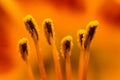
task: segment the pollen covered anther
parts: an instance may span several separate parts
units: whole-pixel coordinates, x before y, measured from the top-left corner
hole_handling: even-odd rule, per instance
[[[27,47],[28,49],[27,44],[27,39],[25,38],[21,38],[23,39],[20,39],[18,43],[19,47],[19,50],[21,54],[23,60],[26,61],[27,59],[28,54],[28,50]]]
[[[37,29],[38,30],[37,28],[38,24],[37,26],[35,19],[30,15],[27,15],[24,19],[24,23],[26,27],[26,28],[29,32],[30,33],[32,38],[36,41],[39,40],[38,33]]]
[[[70,36],[66,36],[68,37],[63,38],[61,42],[61,52],[63,57],[64,57],[65,59],[66,55],[71,55],[72,45],[73,47],[72,37]]]
[[[43,22],[43,25],[44,33],[49,45],[51,45],[51,39],[55,40],[54,39],[54,32],[53,23],[51,19],[50,18],[46,18]]]
[[[86,28],[86,32],[84,36],[84,49],[88,49],[93,38],[97,27],[99,25],[98,21],[91,21],[87,26]]]
[[[83,43],[84,33],[85,35],[85,30],[84,29],[80,29],[77,33],[77,39],[78,43],[82,48]]]

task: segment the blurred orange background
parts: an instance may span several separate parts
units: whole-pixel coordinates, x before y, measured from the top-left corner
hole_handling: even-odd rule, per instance
[[[40,42],[41,54],[44,61],[47,74],[49,80],[56,80],[54,69],[54,66],[52,57],[51,50],[45,39],[42,28],[42,22],[44,19],[49,17],[53,20],[56,39],[56,43],[58,51],[60,51],[60,44],[61,40],[64,36],[71,35],[73,36],[74,46],[72,51],[71,60],[72,72],[73,76],[73,80],[77,80],[78,63],[80,50],[77,44],[77,39],[76,35],[78,30],[84,28],[88,23],[89,22],[93,20],[98,20],[99,22],[99,27],[98,27],[95,35],[91,45],[91,52],[89,69],[88,74],[88,80],[120,80],[120,75],[119,77],[120,71],[120,1],[118,0],[0,0],[0,80],[28,80],[26,68],[25,64],[21,57],[20,53],[19,53],[17,48],[18,48],[17,44],[19,40],[23,37],[24,37],[28,38],[29,42],[29,57],[31,65],[31,66],[36,77],[36,80],[39,80],[39,74],[37,65],[37,61],[35,53],[34,44],[29,34],[25,28],[23,21],[23,19],[27,14],[31,14],[36,20],[39,26],[40,38]],[[63,72],[63,76],[65,74],[64,67],[64,60],[61,58]]]

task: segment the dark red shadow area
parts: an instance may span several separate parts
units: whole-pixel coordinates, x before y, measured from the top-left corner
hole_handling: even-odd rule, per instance
[[[12,53],[10,52],[10,48],[11,44],[10,46],[9,35],[8,36],[9,32],[6,32],[10,30],[8,29],[11,27],[5,26],[9,24],[8,22],[11,22],[8,20],[10,20],[9,16],[7,14],[0,5],[0,19],[1,17],[0,22],[0,74],[3,74],[10,71],[11,69],[12,71],[13,65]]]
[[[0,28],[0,74],[2,74],[8,72],[12,69],[14,64],[13,65],[12,53],[11,53],[9,48],[10,48],[9,38],[7,38],[7,36],[5,32],[5,31]]]
[[[3,51],[4,52],[0,51],[0,74],[4,74],[12,70],[13,68],[13,63],[11,57],[8,56],[8,53],[6,53]]]
[[[101,7],[99,13],[102,18],[107,22],[110,24],[113,24],[118,26],[119,25],[120,25],[120,4],[119,4],[114,1],[108,1],[104,3]],[[120,26],[118,27],[120,28]]]
[[[58,8],[58,9],[62,7],[63,9],[65,7],[69,9],[70,11],[79,12],[85,11],[85,5],[84,0],[46,0],[44,1],[49,2],[57,8]]]
[[[59,10],[60,9],[66,8],[70,11],[75,12],[84,12],[86,8],[85,7],[85,1],[83,0],[36,0],[32,1],[28,0],[17,0],[18,2],[25,5],[28,4],[32,3],[33,5],[43,3],[45,3],[45,5],[49,4],[55,8]]]

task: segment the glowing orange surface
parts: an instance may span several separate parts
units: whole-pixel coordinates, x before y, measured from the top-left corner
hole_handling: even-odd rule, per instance
[[[80,52],[77,43],[77,33],[78,29],[85,28],[85,27],[89,21],[94,20],[98,20],[100,25],[97,29],[96,33],[91,46],[91,52],[90,63],[89,67],[88,80],[120,80],[119,73],[120,75],[120,1],[118,0],[0,0],[0,80],[28,80],[27,75],[25,63],[23,61],[19,52],[18,53],[17,44],[19,39],[23,37],[27,37],[29,40],[29,46],[30,54],[29,56],[32,68],[33,68],[35,74],[39,73],[37,71],[37,62],[35,53],[34,44],[29,34],[26,30],[23,22],[23,18],[28,14],[31,14],[36,20],[39,26],[40,36],[40,45],[42,54],[43,59],[44,59],[48,77],[49,77],[49,80],[54,80],[51,78],[53,78],[55,74],[53,66],[54,66],[52,58],[52,56],[50,48],[45,39],[42,28],[42,22],[44,19],[49,17],[53,20],[55,32],[56,40],[56,44],[59,51],[60,49],[60,42],[63,37],[67,35],[69,35],[73,36],[74,45],[71,57],[72,71],[73,76],[74,80],[76,80],[78,67],[78,58]],[[36,75],[36,78],[40,76]],[[63,72],[65,72],[64,69],[63,67]]]

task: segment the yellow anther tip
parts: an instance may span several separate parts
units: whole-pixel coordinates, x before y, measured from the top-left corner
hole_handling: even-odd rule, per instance
[[[52,23],[53,22],[51,18],[46,18],[45,20],[44,18],[43,24],[46,22],[51,22]]]
[[[28,15],[24,17],[23,21],[25,22],[34,18],[29,14]]]
[[[27,43],[27,39],[25,38],[23,38],[19,40],[18,44],[20,45],[26,43]]]
[[[85,30],[83,29],[79,29],[81,30],[78,30],[77,34],[78,36],[85,33]]]
[[[92,28],[93,27],[97,27],[99,24],[100,23],[96,20],[89,22],[87,26],[87,29],[91,27]]]

